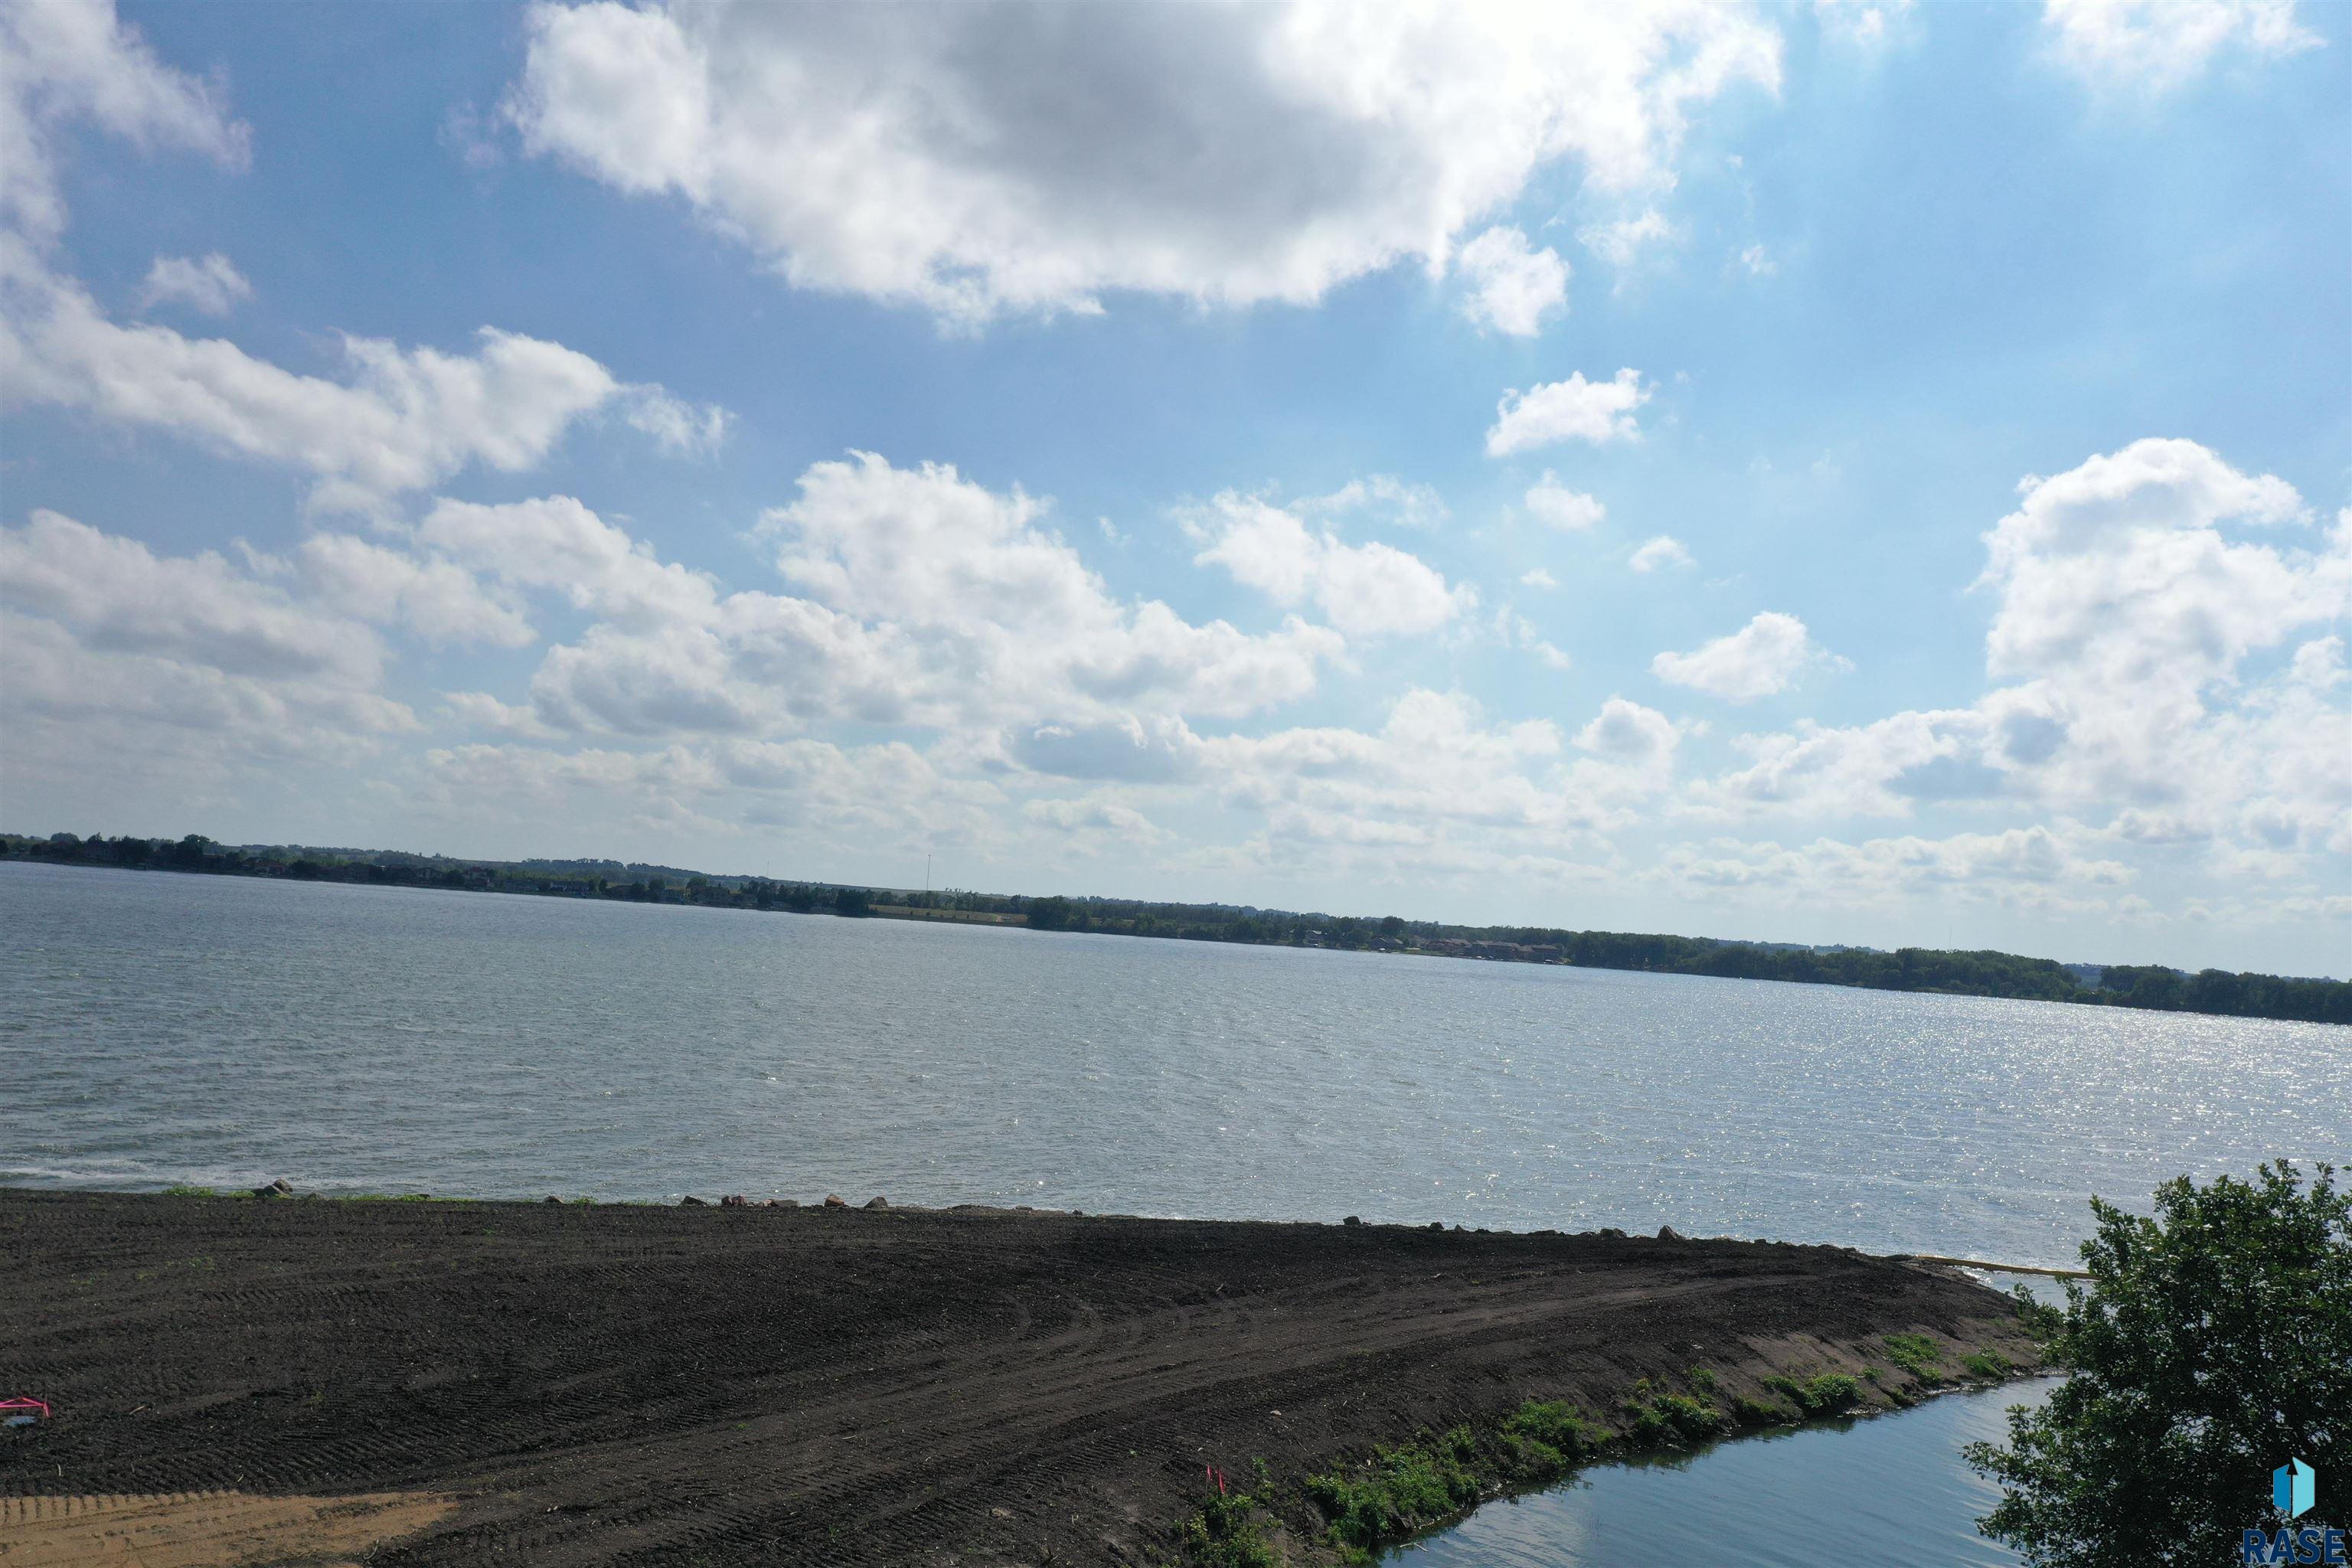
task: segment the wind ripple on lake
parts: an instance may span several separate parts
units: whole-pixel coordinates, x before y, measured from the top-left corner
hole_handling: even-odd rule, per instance
[[[1657,1227],[2068,1263],[2091,1191],[2137,1205],[2165,1176],[2240,1170],[2276,1154],[2347,1159],[2352,1031],[2318,1026],[1552,967],[436,891],[259,881],[14,864],[0,866],[0,945],[9,978],[0,1058],[0,1180],[64,1185],[235,1184],[283,1176],[304,1188],[663,1198],[688,1192],[987,1202],[1194,1215],[1455,1222],[1498,1227]]]

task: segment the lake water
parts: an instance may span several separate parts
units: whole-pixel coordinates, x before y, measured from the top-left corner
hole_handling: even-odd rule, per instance
[[[2086,1192],[2138,1204],[2166,1176],[2244,1169],[2269,1156],[2352,1158],[2352,1032],[2340,1027],[1591,970],[929,924],[66,868],[0,862],[0,1182],[90,1187],[254,1184],[281,1175],[299,1187],[522,1196],[843,1195],[925,1204],[993,1202],[1187,1215],[1454,1222],[1501,1228],[1615,1225],[2066,1264],[2087,1224]]]
[[[992,1202],[1182,1215],[1454,1222],[1502,1228],[1657,1227],[2065,1265],[2096,1193],[2137,1206],[2167,1176],[2241,1171],[2274,1155],[2352,1162],[2352,1029],[1613,972],[952,926],[0,864],[0,1183],[65,1187],[248,1186],[281,1175],[303,1189],[625,1198],[887,1194],[895,1203]],[[1886,1514],[1940,1521],[1917,1563],[2008,1562],[1969,1533],[1985,1501],[1957,1458],[1958,1425],[1997,1421],[2000,1400],[1947,1401],[1858,1428],[1729,1445],[1680,1470],[1627,1467],[1543,1498],[1488,1509],[1409,1559],[1423,1564],[1892,1559],[1822,1546]],[[1690,1552],[1622,1546],[1683,1530]]]

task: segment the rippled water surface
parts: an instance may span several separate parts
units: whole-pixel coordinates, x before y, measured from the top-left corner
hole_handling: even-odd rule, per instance
[[[1986,1393],[1944,1396],[1909,1412],[1735,1440],[1677,1459],[1595,1468],[1554,1490],[1483,1508],[1462,1526],[1392,1554],[1392,1568],[1610,1568],[1636,1563],[1739,1563],[1744,1568],[1815,1568],[1822,1563],[1934,1564],[1941,1568],[1983,1568],[2019,1562],[2015,1555],[1979,1535],[1974,1522],[1998,1500],[1998,1490],[1956,1459],[1968,1441],[2006,1439],[2006,1406],[2041,1404],[2055,1383],[2039,1382]]]
[[[1589,970],[433,891],[301,884],[0,863],[0,1182],[83,1186],[255,1184],[506,1195],[870,1194],[917,1204],[980,1201],[1200,1215],[1454,1221],[1499,1227],[1656,1226],[2063,1264],[2086,1225],[2086,1192],[2138,1203],[2164,1176],[2246,1168],[2262,1157],[2351,1155],[2352,1030],[2310,1026]]]

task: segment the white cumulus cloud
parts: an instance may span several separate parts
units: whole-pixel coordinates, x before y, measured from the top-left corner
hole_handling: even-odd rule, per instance
[[[200,258],[156,257],[141,289],[142,306],[151,308],[161,303],[179,303],[205,315],[223,316],[253,294],[251,284],[226,257],[215,252]]]
[[[2201,75],[2219,54],[2234,49],[2257,58],[2278,58],[2321,46],[2321,38],[2297,22],[2294,0],[2044,0],[2043,21],[2053,56],[2064,67],[2094,87],[2160,94],[2179,88]]]
[[[1924,803],[2002,802],[2073,813],[2119,846],[2206,846],[2224,872],[2252,853],[2283,858],[2267,876],[2315,853],[2352,853],[2352,716],[2339,689],[2336,629],[2352,611],[2352,512],[2320,530],[2292,489],[2274,477],[2246,475],[2193,441],[2150,438],[2021,487],[2020,505],[1987,533],[1988,566],[1979,585],[1997,597],[1987,641],[1988,671],[2005,681],[1966,708],[1899,712],[1869,724],[1749,737],[1750,764],[1696,789],[1700,810],[1814,816],[1905,815]]]
[[[1638,574],[1649,574],[1664,569],[1686,567],[1694,563],[1689,552],[1677,541],[1670,535],[1657,535],[1645,542],[1633,552],[1628,561],[1629,569]]]
[[[527,148],[634,195],[675,194],[800,285],[910,302],[966,324],[1008,310],[1095,310],[1108,291],[1134,290],[1217,303],[1311,302],[1345,280],[1410,259],[1442,273],[1459,236],[1516,200],[1540,169],[1568,163],[1597,192],[1625,191],[1668,178],[1690,113],[1742,84],[1778,90],[1779,34],[1747,7],[1667,0],[1643,7],[1312,4],[1286,6],[853,7],[542,5],[528,13],[526,62],[506,107]]]
[[[1523,393],[1513,389],[1498,403],[1496,422],[1487,432],[1485,449],[1491,458],[1573,439],[1600,444],[1639,439],[1640,433],[1634,411],[1650,400],[1652,389],[1643,384],[1638,371],[1624,367],[1610,381],[1589,383],[1580,371],[1564,381],[1539,384]]]
[[[52,239],[66,223],[66,207],[58,187],[57,136],[61,126],[86,121],[142,147],[194,151],[229,169],[244,166],[249,158],[249,132],[229,115],[210,84],[160,62],[137,29],[121,24],[110,1],[93,4],[17,3],[0,6],[0,221],[37,242]]]
[[[1378,542],[1350,545],[1328,530],[1311,529],[1295,512],[1255,497],[1226,491],[1186,521],[1188,528],[1205,542],[1195,562],[1217,565],[1284,606],[1316,604],[1331,626],[1350,637],[1412,635],[1433,630],[1476,605],[1476,593],[1466,585],[1448,585],[1443,574],[1408,552]]]
[[[1607,515],[1604,504],[1590,494],[1576,491],[1559,484],[1549,470],[1524,493],[1523,501],[1528,512],[1539,521],[1559,531],[1581,531],[1598,523]]]
[[[1767,612],[1757,615],[1740,630],[1712,640],[1690,653],[1662,652],[1654,658],[1651,669],[1660,679],[1735,702],[1748,702],[1786,690],[1806,668],[1818,665],[1843,666],[1814,642],[1801,619],[1783,613]]]
[[[375,510],[398,493],[431,486],[473,465],[516,472],[541,462],[577,421],[609,406],[639,420],[653,407],[650,428],[666,445],[690,438],[697,426],[661,388],[625,384],[593,359],[557,343],[485,327],[469,354],[345,336],[341,379],[295,374],[222,340],[192,338],[154,324],[124,325],[107,319],[85,290],[17,253],[0,256],[0,362],[9,403],[73,406],[120,423],[161,429],[214,447],[291,467],[314,476],[313,504],[329,510]],[[716,437],[724,416],[702,415],[701,433]]]
[[[1525,234],[1517,227],[1496,226],[1484,232],[1461,248],[1456,264],[1472,287],[1464,303],[1465,313],[1475,322],[1511,335],[1530,337],[1539,334],[1546,314],[1565,309],[1570,268],[1552,249],[1531,250]]]
[[[475,465],[512,472],[538,464],[579,419],[609,409],[677,450],[707,450],[724,433],[725,414],[684,404],[657,386],[624,383],[590,357],[555,343],[484,327],[471,354],[344,335],[341,377],[299,374],[249,354],[228,340],[189,338],[165,326],[113,321],[79,282],[56,268],[51,252],[67,218],[52,142],[60,125],[86,121],[139,147],[186,147],[236,168],[249,157],[249,132],[227,118],[212,88],[158,61],[143,40],[104,4],[18,4],[0,6],[0,163],[8,171],[0,193],[0,393],[8,406],[63,405],[119,423],[163,430],[226,451],[286,465],[314,476],[313,503],[321,508],[379,510],[397,493],[427,487]],[[252,290],[230,261],[216,255],[156,259],[142,289],[146,305],[173,302],[220,315]]]

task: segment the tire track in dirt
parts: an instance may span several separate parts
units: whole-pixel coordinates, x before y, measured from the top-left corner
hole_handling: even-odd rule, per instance
[[[1555,1396],[1609,1411],[1633,1380],[1709,1364],[1733,1381],[1864,1356],[1885,1331],[1918,1331],[2021,1352],[2004,1300],[1955,1275],[1824,1247],[1004,1213],[236,1201],[0,1192],[0,1251],[46,1263],[0,1277],[0,1380],[56,1402],[55,1424],[0,1441],[0,1494],[249,1491],[308,1495],[428,1489],[460,1500],[454,1512],[370,1559],[381,1564],[892,1564],[1140,1562],[1198,1502],[1204,1464],[1245,1476],[1255,1456],[1291,1475],[1381,1441]]]

